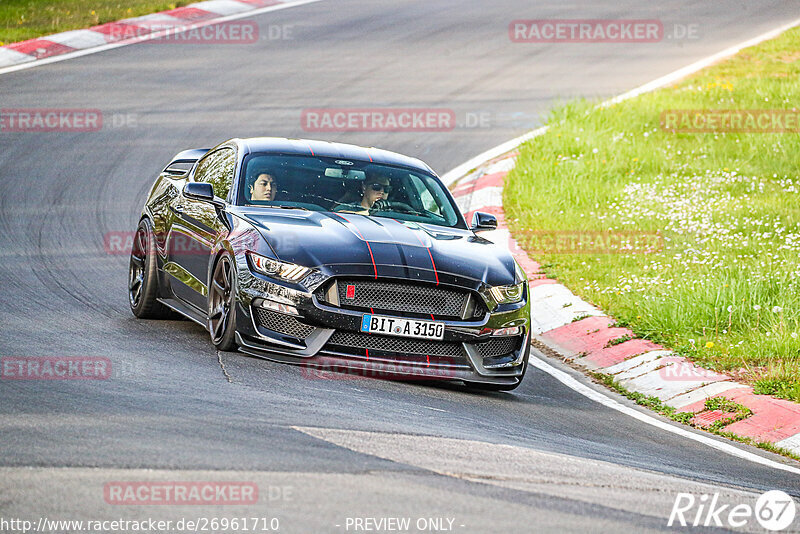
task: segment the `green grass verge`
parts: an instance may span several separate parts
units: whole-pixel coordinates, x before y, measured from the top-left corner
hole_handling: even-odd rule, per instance
[[[755,386],[755,390],[800,402],[800,134],[734,133],[689,134],[664,131],[659,120],[665,110],[729,109],[793,109],[800,101],[800,29],[794,29],[668,87],[606,108],[597,108],[597,102],[577,101],[553,110],[547,133],[522,145],[515,169],[506,178],[504,206],[509,226],[523,248],[542,263],[544,271],[610,314],[640,337],[665,345],[705,367],[726,372]],[[630,253],[614,240],[589,246],[577,233],[593,231],[622,236],[631,231],[660,236],[649,253]],[[542,239],[542,233],[561,232],[562,242]],[[580,253],[566,247],[582,242]]]
[[[184,6],[196,0],[174,0],[170,1],[158,0],[1,0],[0,5],[0,45],[16,42],[70,30],[85,28],[126,18],[130,18]]]
[[[591,372],[591,375],[594,379],[636,403],[676,422],[698,428],[731,440],[760,448],[795,460],[800,461],[800,455],[769,442],[762,442],[746,437],[739,436],[731,432],[723,431],[724,427],[752,415],[752,411],[746,407],[727,399],[718,397],[706,399],[704,409],[709,410],[719,410],[736,414],[730,418],[718,421],[708,427],[702,427],[695,425],[691,421],[695,414],[688,412],[680,412],[666,404],[656,397],[630,391],[614,381],[613,376],[607,374]]]

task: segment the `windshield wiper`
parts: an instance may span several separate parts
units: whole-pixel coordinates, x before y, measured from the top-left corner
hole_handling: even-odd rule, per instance
[[[299,206],[278,205],[274,206],[266,206],[272,208],[286,209],[290,209],[308,211],[312,211],[307,208]]]

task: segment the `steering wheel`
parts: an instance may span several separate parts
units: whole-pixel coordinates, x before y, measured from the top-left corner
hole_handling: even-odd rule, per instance
[[[422,215],[422,213],[416,210],[407,204],[402,202],[385,200],[378,200],[373,205],[371,211],[394,211],[411,214]]]

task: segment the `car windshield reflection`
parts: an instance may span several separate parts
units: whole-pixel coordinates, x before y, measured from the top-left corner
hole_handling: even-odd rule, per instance
[[[393,218],[450,227],[458,226],[459,221],[457,209],[439,181],[433,176],[411,169],[355,160],[346,160],[308,156],[286,156],[271,154],[250,154],[243,163],[237,205],[340,213],[344,215],[351,214]]]

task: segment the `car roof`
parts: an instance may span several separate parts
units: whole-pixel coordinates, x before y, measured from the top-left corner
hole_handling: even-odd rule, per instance
[[[361,161],[368,160],[376,163],[409,167],[436,175],[429,166],[419,159],[386,150],[349,144],[307,139],[293,139],[274,137],[258,137],[252,138],[231,140],[231,142],[238,142],[244,155],[257,152],[270,152],[295,155],[328,157],[357,160]]]

